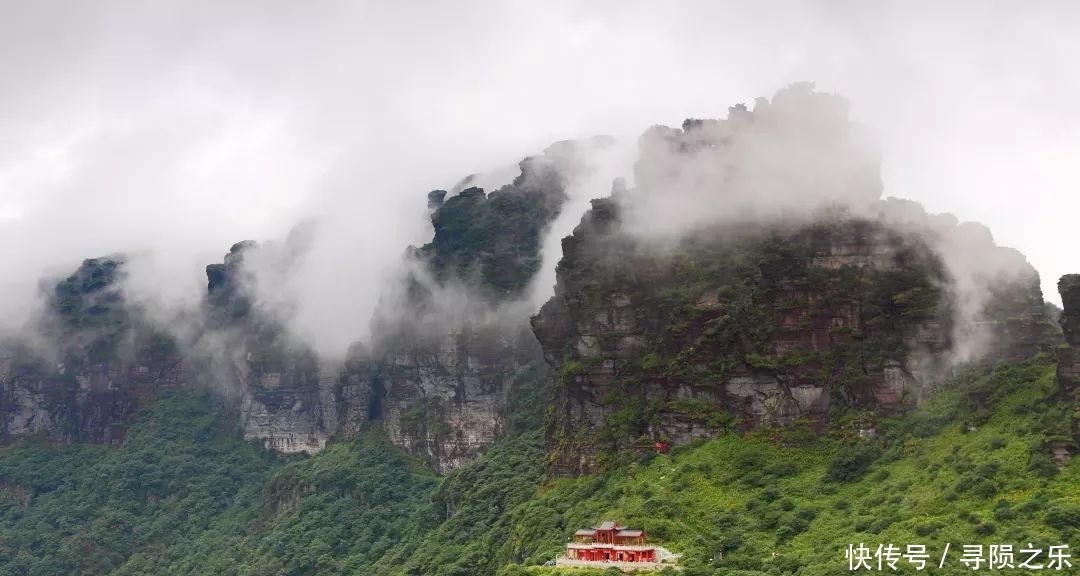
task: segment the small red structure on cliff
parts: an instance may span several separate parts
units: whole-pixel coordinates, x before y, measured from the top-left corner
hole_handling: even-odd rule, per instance
[[[641,530],[631,529],[619,525],[614,521],[605,521],[591,529],[584,529],[574,532],[574,542],[567,544],[567,558],[571,560],[605,562],[657,562],[657,547],[645,544],[645,533]]]

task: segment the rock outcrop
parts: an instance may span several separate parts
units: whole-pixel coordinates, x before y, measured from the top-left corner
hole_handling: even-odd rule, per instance
[[[343,365],[328,365],[288,330],[288,303],[268,302],[259,287],[285,283],[305,245],[303,233],[274,248],[248,241],[235,244],[221,262],[206,267],[207,293],[181,339],[159,326],[124,296],[122,258],[89,259],[72,275],[49,288],[46,310],[32,330],[38,339],[0,344],[0,442],[38,432],[57,442],[121,442],[136,411],[168,388],[212,386],[233,409],[243,435],[279,452],[316,452],[334,437],[351,438],[364,426],[383,426],[392,442],[445,473],[469,461],[514,428],[545,426],[554,472],[590,472],[607,455],[684,443],[729,429],[794,426],[816,431],[835,410],[889,411],[917,403],[940,375],[958,362],[980,357],[1021,358],[1047,349],[1047,320],[1037,275],[1020,254],[997,247],[986,229],[932,216],[911,203],[883,200],[876,154],[846,117],[846,102],[798,84],[749,109],[735,105],[725,120],[688,120],[681,129],[654,127],[641,136],[633,188],[617,180],[609,197],[597,199],[564,245],[555,294],[535,316],[530,299],[543,259],[544,236],[566,203],[568,177],[589,168],[580,143],[562,142],[521,163],[517,179],[488,193],[472,177],[426,196],[434,234],[431,243],[407,249],[401,273],[386,289],[372,320],[370,341],[353,345]],[[1080,334],[1080,280],[1062,279],[1066,338],[1073,347]],[[1061,385],[1071,391],[1080,379],[1080,355],[1065,346],[1059,350]],[[599,139],[585,143],[592,149],[609,143]]]
[[[428,459],[437,470],[447,471],[475,457],[511,429],[513,407],[527,397],[531,403],[517,412],[541,413],[539,389],[547,387],[546,368],[529,326],[528,292],[542,261],[543,236],[566,200],[565,177],[582,163],[577,142],[562,142],[520,163],[520,173],[512,182],[489,193],[463,184],[451,195],[439,190],[427,195],[435,235],[429,244],[408,250],[400,280],[388,288],[373,320],[373,341],[352,346],[344,366],[327,365],[287,330],[288,312],[262,300],[261,287],[285,281],[305,247],[302,233],[273,248],[245,240],[232,246],[222,262],[206,266],[207,290],[204,305],[184,320],[191,325],[180,342],[144,317],[138,307],[124,300],[122,259],[87,260],[72,277],[57,283],[36,332],[42,335],[40,347],[17,341],[0,347],[0,441],[39,432],[57,441],[120,442],[133,414],[167,387],[204,386],[216,389],[233,409],[244,438],[260,440],[267,448],[283,452],[317,452],[335,435],[348,438],[366,424],[382,425],[396,445]]]
[[[19,342],[0,343],[0,441],[7,442],[18,436],[40,434],[59,444],[81,441],[114,444],[122,442],[132,415],[141,407],[152,401],[162,389],[185,386],[187,379],[181,355],[174,339],[147,321],[138,310],[127,305],[120,286],[123,273],[123,260],[115,257],[86,260],[70,277],[56,282],[44,296],[46,306],[43,315],[26,330],[35,336]]]
[[[689,236],[673,248],[659,249],[618,229],[618,201],[600,200],[565,245],[556,294],[533,320],[534,330],[557,377],[548,435],[556,472],[575,473],[592,470],[599,454],[662,443],[681,444],[729,429],[802,423],[819,427],[835,402],[847,407],[895,409],[920,392],[917,381],[943,369],[951,342],[951,316],[939,287],[945,282],[940,262],[922,243],[866,219],[837,220],[774,231],[731,230]]]
[[[368,422],[380,422],[393,443],[433,464],[438,471],[445,472],[471,460],[511,430],[511,404],[520,387],[544,387],[546,382],[537,344],[520,316],[517,326],[480,321],[464,322],[387,346],[376,358],[356,351],[348,362],[339,387],[346,409],[345,430],[350,431]]]
[[[434,232],[432,243],[409,250],[407,268],[397,289],[391,289],[379,306],[372,324],[373,341],[354,350],[341,381],[342,395],[360,400],[365,408],[347,408],[349,427],[373,420],[381,421],[393,443],[432,462],[436,469],[444,472],[472,459],[511,429],[516,396],[536,397],[547,385],[546,370],[537,342],[529,330],[528,291],[541,265],[543,236],[565,201],[565,175],[580,168],[577,142],[563,142],[548,148],[543,156],[522,161],[520,174],[512,183],[488,194],[476,187],[465,187],[449,198],[440,190],[428,195]],[[523,407],[527,411],[540,409],[535,405]]]
[[[293,338],[285,326],[273,314],[254,305],[256,295],[252,293],[255,270],[246,260],[265,256],[256,242],[246,241],[234,245],[221,264],[208,265],[206,270],[208,281],[205,313],[207,329],[192,346],[192,361],[198,364],[203,382],[218,389],[236,405],[240,427],[246,439],[259,439],[268,448],[286,453],[319,451],[336,429],[340,400],[336,395],[337,372],[335,368],[322,365],[313,351]]]
[[[1058,287],[1063,306],[1063,312],[1059,321],[1065,338],[1065,343],[1057,348],[1058,364],[1057,378],[1062,389],[1066,394],[1073,394],[1080,385],[1080,275],[1066,275],[1059,280]]]
[[[988,356],[1017,359],[1046,348],[1047,323],[1037,274],[1017,252],[995,246],[985,229],[929,216],[920,208],[880,200],[881,186],[875,155],[864,148],[841,100],[798,84],[750,110],[734,106],[726,120],[687,120],[682,130],[656,126],[641,137],[634,189],[617,183],[610,198],[598,199],[563,246],[556,293],[533,320],[533,329],[556,376],[546,430],[553,472],[567,474],[593,471],[606,456],[711,436],[723,430],[795,425],[814,431],[833,411],[884,412],[916,403],[954,363]],[[973,269],[956,266],[960,254]]]

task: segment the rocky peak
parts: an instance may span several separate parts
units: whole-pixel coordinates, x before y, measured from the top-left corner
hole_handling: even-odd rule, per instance
[[[209,306],[211,319],[220,325],[247,315],[250,310],[251,302],[245,291],[245,284],[251,282],[251,274],[244,270],[243,265],[245,256],[248,252],[258,250],[258,244],[254,241],[248,240],[234,244],[224,258],[222,263],[206,265],[207,285],[207,302]]]
[[[475,457],[511,429],[511,408],[519,394],[533,394],[545,385],[545,367],[537,343],[528,328],[528,312],[523,300],[542,262],[541,248],[544,234],[566,201],[565,175],[580,163],[575,142],[564,142],[549,147],[542,156],[526,158],[519,164],[520,173],[511,183],[489,193],[468,184],[476,178],[466,178],[455,195],[436,190],[428,195],[434,233],[431,243],[409,251],[409,266],[396,287],[383,297],[372,324],[374,337],[366,353],[354,355],[342,378],[342,393],[364,406],[348,412],[352,426],[374,419],[382,423],[394,443],[431,461],[439,471],[447,471]]]
[[[0,442],[27,434],[42,434],[58,444],[79,441],[118,443],[122,441],[133,413],[153,399],[161,389],[184,385],[184,372],[178,347],[173,338],[147,321],[139,310],[126,303],[121,285],[124,274],[124,259],[119,255],[85,260],[73,274],[44,288],[46,305],[42,314],[25,331],[37,335],[22,342],[0,344]]]
[[[152,325],[123,300],[123,261],[117,258],[88,259],[73,275],[48,287],[48,315],[42,325],[51,347],[68,355],[53,364],[19,347],[0,349],[0,388],[4,439],[32,432],[45,432],[59,440],[120,441],[131,414],[162,389],[194,383],[212,388],[233,404],[244,436],[282,452],[318,452],[333,435],[350,436],[368,422],[380,422],[399,446],[429,458],[443,472],[471,459],[510,429],[510,398],[521,386],[544,387],[544,367],[534,338],[527,329],[528,311],[519,304],[540,265],[542,236],[565,202],[564,173],[577,161],[574,143],[560,143],[520,164],[521,172],[511,183],[489,193],[470,186],[447,198],[447,192],[433,191],[427,198],[435,234],[429,244],[409,251],[409,272],[402,282],[404,289],[388,295],[375,318],[376,336],[367,346],[353,346],[343,367],[323,365],[310,349],[294,339],[282,321],[288,312],[274,309],[273,303],[257,302],[260,286],[293,272],[292,261],[305,247],[305,230],[300,230],[280,246],[246,241],[233,245],[221,262],[206,266],[207,292],[198,329],[181,346]],[[540,410],[535,402],[524,410]]]
[[[860,126],[847,120],[848,102],[839,96],[816,92],[810,84],[798,83],[778,92],[771,101],[758,99],[752,111],[743,106],[732,107],[725,119],[687,119],[682,129],[656,125],[648,130],[638,139],[639,157],[634,168],[633,202],[629,204],[637,232],[676,233],[698,226],[753,219],[804,217],[815,210],[833,204],[863,206],[877,202],[882,192],[879,154]]]
[[[1057,349],[1058,361],[1058,379],[1063,391],[1069,394],[1074,393],[1080,385],[1080,275],[1075,274],[1063,276],[1059,281],[1058,286],[1063,306],[1063,311],[1059,320],[1064,336],[1065,343]]]
[[[492,302],[520,297],[541,265],[540,247],[544,232],[557,215],[566,199],[560,165],[550,157],[527,158],[521,164],[521,174],[511,183],[487,194],[482,188],[469,187],[446,199],[436,191],[429,195],[429,206],[434,208],[431,219],[434,230],[432,242],[413,252],[438,282],[458,281],[466,284]]]
[[[1080,275],[1074,274],[1064,276],[1059,280],[1058,287],[1063,306],[1062,313],[1059,321],[1065,335],[1066,342],[1072,345],[1080,344]]]
[[[200,365],[199,375],[202,382],[222,392],[234,404],[239,415],[238,425],[246,438],[260,440],[268,448],[287,453],[298,452],[314,453],[322,449],[337,427],[336,373],[333,368],[322,366],[313,351],[293,337],[277,316],[254,306],[255,273],[252,259],[263,258],[281,274],[276,257],[289,258],[288,245],[282,254],[268,253],[254,241],[243,241],[233,245],[220,263],[207,265],[206,317],[208,329],[192,347],[192,360]]]
[[[85,260],[72,275],[55,283],[46,295],[47,308],[38,321],[38,327],[70,362],[78,361],[83,356],[92,355],[91,360],[104,360],[114,353],[123,336],[130,327],[130,315],[125,303],[120,283],[123,276],[123,261],[119,256]]]
[[[435,190],[428,193],[427,197],[428,201],[427,205],[429,210],[433,212],[439,209],[444,204],[447,193],[447,190]]]
[[[776,230],[723,230],[686,236],[677,246],[660,248],[611,226],[603,233],[595,222],[608,222],[609,203],[600,203],[600,216],[588,214],[563,253],[556,295],[533,320],[533,328],[556,375],[554,407],[547,425],[555,472],[574,473],[593,469],[599,456],[659,442],[680,444],[728,429],[798,424],[820,426],[833,405],[857,409],[901,407],[920,377],[940,369],[950,342],[950,317],[939,287],[944,281],[941,263],[926,246],[869,220],[844,220]]]
[[[531,323],[556,377],[546,430],[553,472],[590,472],[609,455],[652,447],[657,442],[679,444],[727,430],[794,425],[814,432],[832,413],[889,411],[915,404],[956,361],[995,351],[998,357],[1026,357],[1046,347],[1046,322],[1038,277],[1019,253],[995,246],[987,230],[929,216],[920,206],[882,202],[878,155],[848,118],[844,99],[814,92],[809,85],[795,85],[753,107],[734,106],[725,120],[688,119],[680,129],[656,126],[640,137],[634,187],[597,201],[564,245],[555,294]],[[972,269],[956,266],[965,254]],[[890,214],[894,210],[906,211],[905,220]]]

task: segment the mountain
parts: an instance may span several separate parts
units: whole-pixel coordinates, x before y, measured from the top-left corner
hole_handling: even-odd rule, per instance
[[[595,200],[572,235],[564,239],[556,292],[533,320],[534,330],[556,375],[547,428],[549,456],[557,473],[595,472],[602,457],[622,451],[651,450],[656,442],[679,445],[724,432],[791,424],[821,433],[832,414],[861,411],[869,428],[875,415],[918,406],[972,347],[982,355],[1020,360],[1052,347],[1054,328],[1045,311],[1038,273],[1016,251],[996,246],[987,231],[928,215],[917,205],[893,199],[881,201],[876,163],[852,144],[854,129],[846,120],[842,100],[797,85],[750,110],[735,106],[724,121],[687,120],[682,129],[654,128],[641,137],[635,189],[616,188],[610,197]],[[955,262],[957,253],[982,265],[975,275]],[[676,218],[681,226],[678,235],[655,233]]]
[[[434,236],[430,244],[408,250],[401,275],[380,305],[373,320],[374,341],[353,346],[343,367],[330,365],[288,332],[284,313],[258,303],[257,275],[285,277],[306,248],[302,228],[279,247],[244,241],[231,246],[222,263],[207,265],[207,292],[202,308],[179,321],[192,326],[181,335],[151,323],[145,311],[125,295],[123,257],[88,260],[70,277],[57,283],[39,323],[41,355],[20,342],[4,348],[0,366],[0,388],[4,393],[3,439],[43,432],[55,442],[120,442],[133,414],[163,390],[204,387],[217,390],[235,412],[243,437],[261,439],[266,447],[281,452],[318,452],[335,433],[348,440],[368,421],[380,421],[396,445],[426,458],[443,473],[479,454],[511,429],[508,407],[520,397],[532,403],[539,397],[547,374],[535,340],[528,331],[528,309],[520,305],[541,265],[540,241],[566,199],[562,174],[580,162],[577,142],[564,142],[520,163],[520,174],[513,182],[490,193],[469,186],[447,199],[445,190],[429,194]]]
[[[265,287],[287,283],[312,243],[303,225],[281,243],[239,242],[206,270],[207,289],[200,305],[164,320],[129,288],[125,255],[87,260],[68,277],[42,282],[44,309],[22,333],[0,347],[0,574],[544,574],[573,531],[610,517],[637,526],[682,555],[685,574],[831,574],[844,569],[846,544],[1028,542],[1047,546],[1067,541],[1080,526],[1069,492],[1077,486],[1075,403],[1080,281],[1069,275],[1059,283],[1064,309],[1058,320],[1043,300],[1038,274],[1017,251],[996,245],[985,227],[926,212],[914,202],[882,197],[878,158],[841,98],[798,84],[716,120],[688,119],[681,128],[653,127],[640,137],[632,186],[621,179],[591,205],[562,246],[553,296],[537,306],[546,239],[606,138],[561,142],[521,162],[515,180],[488,193],[472,178],[426,196],[433,232],[431,243],[406,249],[375,310],[366,342],[353,343],[342,362],[323,357],[290,330],[290,302],[268,299]],[[942,573],[967,570],[958,560]]]
[[[46,433],[54,443],[91,442],[118,444],[123,442],[128,424],[139,408],[150,403],[160,389],[186,387],[181,354],[173,338],[166,329],[149,322],[138,310],[127,306],[117,280],[123,273],[124,260],[119,256],[86,260],[70,277],[57,282],[44,294],[45,313],[28,331],[37,333],[39,337],[3,343],[0,347],[0,407],[0,440],[7,442],[24,435]]]

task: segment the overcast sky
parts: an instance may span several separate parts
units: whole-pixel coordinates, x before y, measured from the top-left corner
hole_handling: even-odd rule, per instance
[[[423,213],[426,190],[449,186],[465,174],[499,168],[556,140],[604,133],[633,138],[652,123],[678,125],[685,117],[723,117],[729,107],[804,79],[850,98],[854,117],[868,126],[881,143],[886,194],[920,200],[931,210],[986,223],[1000,244],[1021,249],[1042,274],[1047,298],[1058,302],[1055,285],[1060,274],[1080,271],[1075,229],[1080,203],[1080,2],[1056,2],[633,2],[506,1],[477,2],[115,1],[0,1],[0,317],[23,310],[38,276],[88,257],[120,251],[154,254],[161,293],[172,299],[199,293],[205,264],[219,260],[237,240],[282,238],[296,221],[316,215],[328,222],[321,233],[322,261],[308,266],[323,301],[350,308],[345,314],[323,309],[317,317],[340,324],[367,323],[382,267],[426,235]]]

